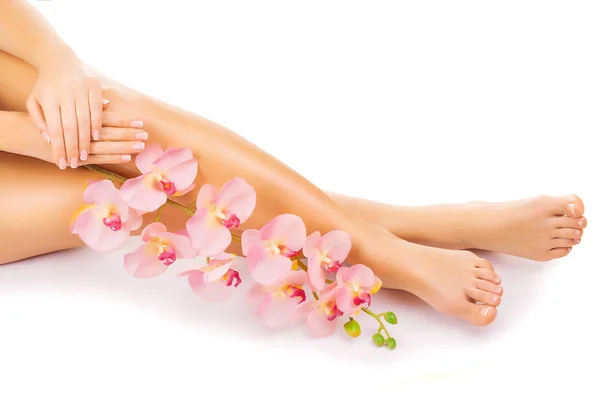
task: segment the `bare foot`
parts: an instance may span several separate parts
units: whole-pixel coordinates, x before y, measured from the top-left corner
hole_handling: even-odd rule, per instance
[[[442,313],[460,318],[476,326],[486,326],[496,319],[497,311],[496,307],[500,304],[503,292],[500,276],[495,272],[491,263],[466,250],[447,250],[410,243],[390,235],[383,238],[378,238],[377,243],[373,243],[374,249],[379,249],[372,262],[377,266],[377,273],[382,280],[384,287],[409,291],[425,301]]]
[[[587,219],[583,217],[584,207],[582,200],[575,194],[565,196],[541,196],[533,198],[503,203],[473,203],[464,205],[471,208],[467,214],[468,218],[472,219],[475,227],[470,242],[473,248],[482,249],[514,255],[540,261],[547,261],[552,259],[566,256],[581,241],[584,229],[587,225]]]

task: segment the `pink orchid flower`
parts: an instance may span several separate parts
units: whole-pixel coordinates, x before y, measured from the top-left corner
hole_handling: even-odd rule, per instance
[[[343,231],[337,230],[328,233],[321,237],[320,232],[315,232],[307,237],[304,243],[303,251],[304,255],[308,260],[308,274],[311,284],[318,290],[323,290],[326,285],[326,273],[336,273],[342,265],[349,253],[351,248],[351,240],[349,234]]]
[[[223,253],[231,243],[232,238],[230,229],[235,229],[250,217],[256,205],[256,191],[244,179],[234,178],[223,185],[221,191],[217,193],[217,189],[213,185],[206,184],[199,191],[196,204],[197,210],[194,216],[188,220],[186,226],[194,247],[200,256],[209,257]]]
[[[111,181],[107,180],[95,182],[88,186],[84,193],[84,201],[86,205],[79,209],[73,216],[70,229],[72,233],[78,234],[84,243],[96,251],[112,251],[122,246],[127,240],[131,231],[139,228],[142,223],[142,217],[129,207]]]
[[[242,247],[243,253],[247,258],[247,266],[252,277],[259,283],[263,285],[273,285],[280,280],[291,270],[292,262],[290,258],[298,254],[306,237],[306,228],[301,218],[291,214],[284,214],[278,216],[268,223],[260,230],[250,229],[243,232],[242,237]]]
[[[273,285],[266,285],[256,284],[247,292],[247,297],[250,302],[258,305],[260,317],[267,326],[274,327],[280,327],[292,324],[297,321],[300,316],[298,312],[300,304],[306,300],[306,294],[303,287],[307,282],[307,275],[305,271],[291,271],[281,280]]]
[[[166,227],[161,223],[156,222],[149,225],[142,231],[141,238],[144,243],[133,252],[125,255],[125,268],[132,276],[140,278],[150,278],[164,273],[170,265],[178,259],[194,258],[196,254],[195,250],[191,247],[190,239],[184,235],[167,232]]]
[[[198,169],[198,163],[189,149],[185,148],[170,148],[163,152],[162,148],[157,144],[151,144],[137,156],[135,162],[142,175],[136,178],[127,180],[120,189],[122,198],[133,208],[143,212],[151,212],[156,210],[166,202],[168,196],[180,196],[193,189]]]
[[[222,302],[227,300],[233,295],[233,290],[242,282],[238,271],[231,268],[236,256],[231,254],[224,254],[211,258],[208,265],[195,270],[186,271],[178,275],[188,277],[188,282],[192,290],[201,298],[206,301],[213,302]]]
[[[343,267],[339,269],[336,276],[338,285],[340,289],[337,295],[337,303],[340,310],[347,314],[352,315],[360,311],[361,307],[369,308],[371,301],[371,295],[376,293],[381,287],[382,283],[380,279],[374,275],[373,271],[368,267],[362,264],[358,264],[351,267]]]
[[[338,307],[336,297],[339,293],[340,288],[334,283],[329,285],[326,289],[319,294],[319,300],[303,302],[300,306],[299,313],[308,313],[307,324],[310,334],[314,337],[321,338],[331,336],[334,332],[338,324],[339,318],[343,313]]]

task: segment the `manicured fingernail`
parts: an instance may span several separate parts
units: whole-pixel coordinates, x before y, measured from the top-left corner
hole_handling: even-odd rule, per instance
[[[77,168],[78,164],[78,160],[77,157],[72,157],[70,163],[70,167],[73,169]]]
[[[66,159],[65,157],[61,157],[59,160],[59,168],[62,170],[66,169],[67,165]]]
[[[500,283],[501,279],[498,275],[497,277],[494,278],[494,282],[499,283]]]
[[[110,102],[110,100],[106,99],[102,99],[102,104],[104,105],[108,105]]]
[[[84,161],[87,160],[88,156],[88,151],[86,149],[82,149],[80,153],[80,159]]]
[[[142,142],[137,142],[133,144],[132,148],[135,150],[143,150],[145,146],[146,145]]]
[[[142,128],[143,126],[143,121],[139,120],[132,120],[130,123],[131,126],[135,128]]]
[[[487,307],[483,312],[483,317],[487,317],[488,314],[492,307]]]
[[[576,215],[575,211],[575,207],[574,203],[570,203],[569,205],[569,209],[570,209],[572,215],[574,216]]]
[[[121,158],[123,161],[129,161],[131,160],[131,156],[129,155],[122,155]]]
[[[50,144],[51,140],[49,136],[46,132],[43,132],[41,133],[43,137],[48,144]]]
[[[98,130],[94,130],[92,134],[93,139],[95,140],[99,140],[100,136],[100,134]]]
[[[148,138],[148,133],[143,131],[139,132],[138,131],[135,135],[136,139],[143,140],[147,140]]]

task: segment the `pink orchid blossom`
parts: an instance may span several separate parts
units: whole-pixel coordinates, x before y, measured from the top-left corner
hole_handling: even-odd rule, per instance
[[[73,215],[70,229],[72,233],[78,234],[84,243],[96,251],[113,251],[122,246],[127,240],[131,231],[139,228],[142,223],[142,217],[129,207],[111,181],[107,180],[95,182],[88,186],[84,193],[84,199],[85,205]]]
[[[307,275],[305,271],[291,271],[274,285],[266,285],[256,284],[247,292],[247,297],[250,302],[258,305],[259,315],[266,325],[272,327],[280,327],[292,324],[298,320],[300,316],[298,312],[300,304],[306,300],[306,293],[303,287],[307,282]]]
[[[156,222],[149,225],[142,232],[141,238],[144,243],[133,252],[125,255],[125,268],[132,276],[140,278],[150,278],[161,274],[166,271],[168,267],[178,259],[186,259],[193,258],[197,255],[191,245],[190,240],[187,236],[168,232],[165,226],[161,223]]]
[[[308,260],[308,274],[311,284],[318,290],[323,290],[326,285],[326,273],[336,273],[342,265],[349,253],[351,248],[351,240],[349,234],[343,231],[337,230],[328,233],[321,237],[320,232],[315,232],[307,237],[304,243],[303,251],[304,255]]]
[[[319,294],[319,299],[302,303],[300,307],[299,313],[308,313],[307,324],[310,334],[314,337],[321,338],[331,336],[334,332],[338,324],[339,318],[344,314],[338,307],[336,297],[339,293],[340,288],[334,283],[329,285],[326,289]]]
[[[252,277],[259,283],[263,285],[273,285],[280,280],[291,270],[292,264],[291,258],[298,254],[306,237],[306,228],[301,218],[291,214],[284,214],[278,216],[268,223],[260,230],[251,229],[243,232],[242,237],[242,247],[243,253],[247,258],[248,269]]]
[[[242,281],[238,272],[231,268],[236,256],[230,254],[223,254],[213,258],[209,261],[208,265],[195,270],[186,271],[178,275],[188,277],[188,282],[192,290],[201,298],[206,301],[213,302],[222,302],[227,300],[233,295],[233,289],[237,287]]]
[[[213,185],[206,184],[199,191],[196,203],[197,210],[194,216],[188,220],[186,227],[194,247],[200,256],[205,257],[215,256],[224,252],[230,244],[232,239],[230,229],[236,229],[250,217],[256,205],[256,191],[244,179],[234,178],[223,185],[221,191],[217,193],[217,189]]]
[[[180,196],[193,189],[198,169],[198,163],[189,149],[185,148],[170,148],[163,152],[162,148],[157,144],[151,144],[137,156],[135,162],[142,175],[136,178],[127,180],[120,189],[122,198],[133,208],[142,212],[151,212],[156,210],[166,202],[168,196]]]
[[[362,264],[358,264],[351,267],[343,267],[339,269],[336,276],[338,285],[340,289],[337,295],[337,303],[340,310],[345,313],[351,316],[358,312],[362,307],[369,308],[371,301],[371,295],[376,293],[381,287],[382,283],[380,279],[374,275],[373,271],[368,267]]]

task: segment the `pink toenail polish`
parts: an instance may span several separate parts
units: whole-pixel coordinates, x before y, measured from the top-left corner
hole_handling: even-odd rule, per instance
[[[571,209],[571,213],[574,217],[576,215],[575,211],[575,207],[574,203],[570,203],[569,205],[570,211]]]

